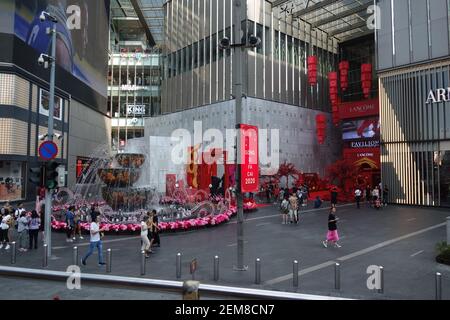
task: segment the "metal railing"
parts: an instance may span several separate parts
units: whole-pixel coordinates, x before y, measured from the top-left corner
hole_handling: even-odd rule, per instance
[[[200,284],[198,289],[200,296],[209,296],[232,297],[247,299],[263,299],[286,300],[352,300],[344,298],[328,296],[324,296],[286,292],[236,287],[223,286],[204,284]],[[92,274],[80,273],[80,282],[92,284],[132,288],[137,289],[141,288],[161,291],[171,293],[183,293],[183,282],[179,281],[160,280],[107,275]],[[74,273],[68,272],[34,269],[0,266],[0,276],[27,278],[39,280],[61,281],[66,282],[69,277],[73,277]]]

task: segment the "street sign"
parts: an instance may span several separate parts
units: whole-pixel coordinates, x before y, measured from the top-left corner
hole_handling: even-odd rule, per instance
[[[58,146],[52,141],[44,141],[39,147],[39,155],[42,159],[47,161],[55,159],[58,153]]]
[[[257,192],[259,188],[259,174],[258,151],[258,127],[244,124],[240,124],[241,154],[241,193],[252,192]]]

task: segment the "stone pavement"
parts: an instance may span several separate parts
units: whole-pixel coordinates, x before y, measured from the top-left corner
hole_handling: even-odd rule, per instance
[[[220,279],[216,284],[237,286],[366,299],[434,299],[434,275],[438,271],[443,274],[443,299],[450,299],[450,267],[437,264],[434,259],[436,255],[435,244],[446,239],[445,219],[450,213],[443,209],[391,206],[379,211],[364,206],[359,211],[352,205],[339,207],[337,215],[341,220],[338,225],[342,248],[324,248],[321,243],[326,233],[328,208],[303,210],[300,225],[282,225],[280,214],[275,206],[261,208],[256,212],[246,214],[245,231],[245,261],[250,267],[246,273],[232,270],[236,259],[236,218],[221,226],[190,232],[167,234],[161,235],[162,247],[155,249],[156,253],[147,261],[147,278],[176,280],[175,257],[178,252],[182,252],[182,280],[190,279],[189,264],[192,259],[197,258],[198,268],[195,277],[202,282],[213,284],[213,256],[220,256]],[[111,247],[113,255],[112,274],[140,277],[140,238],[135,236],[121,237],[107,236],[104,240],[104,251]],[[72,247],[77,244],[80,248],[80,256],[87,252],[87,240],[75,243],[66,243],[64,234],[55,233],[53,237],[55,260],[49,260],[49,269],[64,271],[72,262]],[[369,265],[383,266],[385,270],[385,288],[384,295],[368,289],[366,283],[369,276],[366,272]],[[36,251],[22,253],[18,251],[16,267],[42,268],[42,252],[41,248]],[[116,289],[107,295],[103,289],[101,297],[114,299],[121,296],[132,299],[146,294]],[[299,289],[292,287],[292,262],[296,258],[300,263],[300,285]],[[105,273],[105,268],[97,267],[97,258],[94,254],[82,271],[89,273]],[[341,262],[341,291],[334,290],[334,262]],[[261,259],[261,285],[254,285],[254,265],[256,257]],[[3,249],[0,253],[0,265],[10,265],[10,254]],[[88,288],[93,291],[79,292],[73,298],[95,297],[96,288]],[[26,298],[32,290],[26,286],[18,289]],[[155,293],[151,296],[157,300],[164,297]],[[53,288],[47,281],[44,285]]]

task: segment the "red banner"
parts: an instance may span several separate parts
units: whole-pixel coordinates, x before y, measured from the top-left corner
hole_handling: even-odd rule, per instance
[[[244,124],[241,124],[240,127],[241,157],[240,161],[241,169],[241,193],[252,192],[258,192],[259,188],[259,173],[258,150],[258,127]]]
[[[350,119],[371,116],[375,116],[379,115],[379,99],[373,99],[371,100],[366,100],[355,102],[344,103],[340,104],[339,109],[340,119]]]

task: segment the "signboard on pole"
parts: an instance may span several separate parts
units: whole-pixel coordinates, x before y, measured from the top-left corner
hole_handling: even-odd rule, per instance
[[[45,141],[40,145],[39,150],[39,155],[41,159],[48,161],[55,159],[58,153],[58,146],[52,141]]]
[[[259,170],[258,147],[258,127],[244,124],[240,124],[240,128],[241,150],[241,163],[240,161],[241,169],[241,193],[252,192],[258,192],[259,188]]]

